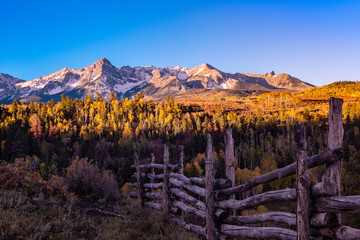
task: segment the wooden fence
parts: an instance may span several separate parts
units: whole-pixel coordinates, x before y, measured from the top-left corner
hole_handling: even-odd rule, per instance
[[[215,179],[215,161],[213,155],[211,134],[207,134],[206,138],[207,144],[205,166],[205,178],[183,176],[183,147],[181,150],[178,164],[174,165],[169,164],[169,152],[168,145],[164,144],[164,164],[156,164],[153,157],[151,163],[141,165],[137,156],[135,156],[136,164],[131,166],[137,170],[135,176],[138,181],[132,185],[137,188],[137,192],[131,192],[130,196],[138,199],[139,206],[147,206],[163,212],[164,220],[171,219],[186,229],[202,235],[209,239],[223,239],[236,237],[262,239],[315,239],[320,236],[333,239],[360,239],[360,230],[345,226],[341,224],[341,213],[360,213],[360,196],[340,196],[341,164],[343,156],[342,145],[343,134],[342,117],[342,99],[333,98],[329,99],[329,121],[328,150],[320,154],[308,157],[306,153],[306,133],[304,125],[296,125],[297,162],[284,167],[254,178],[243,184],[235,186],[234,148],[231,128],[227,130],[225,136],[226,179]],[[296,189],[286,189],[266,192],[240,200],[236,196],[253,188],[296,173]],[[261,204],[287,201],[296,202],[296,214],[277,211],[239,217],[238,213],[243,210],[255,208]],[[308,169],[319,166],[326,164],[320,183],[311,183],[309,178]],[[202,219],[203,225],[198,225],[187,222],[184,217],[184,213],[192,214]],[[271,223],[273,227],[262,227],[266,223]]]

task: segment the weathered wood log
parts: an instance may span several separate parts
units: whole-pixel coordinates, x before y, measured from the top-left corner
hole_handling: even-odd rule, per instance
[[[316,183],[311,186],[311,194],[314,196],[331,196],[338,195],[338,189],[336,186],[330,185],[333,183],[326,182],[328,183],[320,182],[318,183]]]
[[[258,239],[271,239],[292,240],[296,240],[297,238],[297,233],[294,231],[289,229],[272,227],[247,227],[224,224],[221,227],[220,233],[233,237],[249,238]]]
[[[184,164],[184,146],[180,145],[179,150],[180,150],[179,159],[180,166],[179,170],[179,174],[183,174]]]
[[[252,179],[246,183],[233,187],[225,189],[218,190],[215,192],[215,196],[216,200],[222,200],[226,199],[226,196],[232,194],[240,192],[246,191],[258,185],[263,184],[285,177],[292,175],[296,173],[297,165],[297,161],[283,168],[277,169],[269,173],[256,177]],[[336,148],[338,149],[333,149],[317,155],[308,158],[306,162],[306,166],[308,169],[327,163],[338,161],[342,159],[343,153],[342,148]]]
[[[145,173],[141,173],[141,177],[144,178],[148,177],[147,176]],[[137,178],[137,174],[135,172],[132,176],[132,177]]]
[[[197,186],[195,185],[187,184],[180,180],[176,178],[170,177],[169,179],[170,183],[177,187],[187,189],[187,190],[192,192],[202,197],[205,197],[205,189]]]
[[[185,174],[184,173],[184,147],[185,146],[181,145],[179,147],[180,154],[179,155],[179,162],[181,167],[180,168],[178,172],[181,175]],[[183,221],[185,216],[183,211],[182,210],[180,218],[181,218]],[[181,199],[182,202],[185,201]]]
[[[244,216],[230,216],[223,220],[226,223],[242,225],[249,224],[254,224],[267,222],[284,223],[285,223],[290,227],[296,226],[296,215],[294,214],[283,212],[266,212],[268,213],[263,213],[254,215]]]
[[[162,211],[162,205],[159,203],[149,202],[145,202],[145,206],[147,206],[154,209],[161,211]]]
[[[141,176],[142,178],[146,178],[146,177],[150,179],[151,181],[156,180],[163,179],[163,174],[160,174],[154,175],[151,173],[145,174],[147,173],[142,173]],[[137,178],[137,174],[135,172],[132,176],[135,178]]]
[[[173,178],[177,178],[178,180],[182,181],[186,184],[192,184],[192,181],[187,177],[181,174],[177,173],[170,173],[169,176]]]
[[[224,209],[216,208],[215,211],[215,216],[220,220],[222,220],[228,217],[229,213],[228,215],[228,212],[223,210]]]
[[[137,192],[130,192],[129,195],[129,197],[133,198],[137,198]]]
[[[206,207],[205,203],[199,200],[184,192],[177,188],[170,188],[170,192],[179,198],[186,201],[194,207],[205,212],[206,211]],[[227,217],[228,215],[228,213],[227,212],[219,208],[215,210],[215,216],[220,219],[223,219]]]
[[[323,228],[332,227],[338,225],[338,219],[335,213],[319,213],[311,217],[311,225],[312,227]]]
[[[144,205],[144,196],[143,198],[144,192],[142,182],[141,175],[141,171],[139,163],[139,159],[137,154],[136,153],[134,157],[135,159],[136,170],[137,176],[137,185],[138,201],[138,205],[139,207],[143,207]]]
[[[157,188],[161,188],[163,187],[163,183],[161,182],[157,183],[146,183],[141,186],[144,188],[149,188],[153,189]],[[133,187],[137,188],[138,184],[137,183],[133,183],[132,186]]]
[[[190,195],[184,192],[177,188],[170,188],[170,192],[179,198],[184,200],[191,204],[193,206],[203,211],[206,211],[206,207],[205,203],[201,201],[196,199]]]
[[[200,217],[200,218],[205,219],[206,217],[206,212],[193,207],[191,207],[179,201],[172,201],[172,204],[176,207],[180,209],[185,212],[193,214]]]
[[[224,188],[228,188],[232,186],[232,184],[230,180],[229,179],[225,179],[221,178],[222,179],[215,179],[214,182],[214,186],[215,188],[219,188],[223,189]],[[205,185],[205,179],[203,178],[195,177],[191,177],[189,178],[192,183],[200,185]]]
[[[306,130],[304,124],[296,125],[296,141],[298,149],[296,153],[297,159],[297,188],[296,186],[297,194],[297,208],[296,212],[297,230],[297,239],[302,240],[309,239],[310,237],[310,181],[306,165],[307,155],[306,148],[307,150],[306,135]]]
[[[155,175],[156,177],[155,173],[155,169],[153,168],[151,168],[151,174],[153,177],[154,178],[150,178],[150,183],[151,183],[153,184],[155,180]],[[152,152],[151,154],[151,163],[154,164],[155,164],[155,156]],[[154,191],[154,188],[152,188],[152,191]]]
[[[205,179],[200,177],[191,177],[189,178],[192,183],[200,185],[205,185]]]
[[[169,209],[172,214],[179,215],[182,213],[181,209],[180,209],[176,207],[171,206]]]
[[[227,129],[224,136],[225,148],[225,177],[231,181],[231,187],[235,186],[235,178],[234,149],[234,141],[232,135],[232,129]],[[228,212],[231,215],[236,215],[236,212],[237,211],[233,210]],[[230,199],[235,199],[235,194],[232,194],[227,197]],[[235,237],[230,239],[235,240]]]
[[[338,196],[322,197],[315,200],[315,210],[318,212],[349,213],[360,213],[360,195],[356,195],[358,196]]]
[[[231,180],[229,179],[224,179],[220,178],[222,179],[215,179],[214,183],[214,187],[223,189],[224,188],[228,188],[232,186],[233,186],[233,184]]]
[[[163,170],[164,166],[163,164],[154,164],[150,163],[152,164],[144,164],[140,165],[140,168],[143,169],[148,169],[152,168],[156,169]],[[175,171],[179,169],[181,167],[180,164],[169,164],[168,168],[173,171]],[[131,168],[136,168],[136,165],[131,165]]]
[[[175,216],[174,216],[170,219],[172,220],[178,224],[180,226],[185,229],[189,231],[192,231],[200,235],[206,236],[206,228],[197,225],[191,224],[189,224],[184,221],[180,219]]]
[[[163,197],[162,202],[163,214],[163,219],[164,221],[168,220],[169,216],[169,209],[170,205],[169,204],[170,200],[169,195],[169,154],[169,148],[167,144],[164,144],[164,161],[163,176],[164,174],[163,183],[163,187],[162,191]]]
[[[348,226],[340,225],[336,227],[331,229],[329,228],[314,228],[312,229],[312,233],[316,236],[324,236],[332,239],[351,240],[360,240],[360,230],[358,229],[352,228]]]
[[[234,141],[232,135],[232,129],[227,129],[225,133],[224,139],[225,145],[225,177],[231,181],[231,186],[234,186],[235,184],[235,178],[234,149]],[[233,194],[228,197],[230,198],[235,198],[235,195]]]
[[[182,181],[187,184],[192,184],[205,185],[205,179],[203,178],[195,177],[191,177],[189,178],[181,174],[177,173],[170,173],[170,177],[176,178]],[[215,179],[214,182],[214,187],[223,188],[228,188],[232,186],[232,184],[230,180],[228,179]]]
[[[329,100],[329,125],[328,144],[328,148],[331,149],[342,147],[343,143],[343,139],[344,131],[342,121],[342,110],[343,100],[338,98],[331,97]],[[333,163],[327,163],[326,167],[322,176],[322,182],[324,182],[324,185],[331,185],[334,189],[335,193],[339,196],[341,191],[341,177],[342,161],[338,161]],[[341,223],[341,215],[339,214],[337,215],[339,223]]]
[[[147,199],[156,200],[161,200],[163,197],[163,195],[159,193],[153,192],[147,192],[146,191],[145,196]]]
[[[214,194],[214,189],[215,167],[215,160],[213,154],[213,144],[212,139],[210,134],[208,133],[206,136],[207,144],[205,164],[205,193],[206,215],[206,239],[209,240],[215,240],[216,238],[215,217]]]
[[[282,201],[296,201],[297,197],[296,190],[294,189],[285,189],[283,190],[271,191],[256,195],[243,200],[238,200],[232,199],[215,202],[215,206],[224,209],[238,210],[242,210],[255,207],[259,205],[271,202]]]
[[[157,183],[147,183],[143,184],[143,187],[146,188],[156,189],[157,188],[163,188],[163,185],[165,185],[161,182]]]
[[[159,174],[155,175],[149,173],[149,174],[146,175],[149,179],[156,180],[162,179],[161,180],[165,177],[164,176],[163,174]]]
[[[162,198],[162,194],[154,192],[145,192],[144,195],[145,198],[153,200],[161,200]],[[133,198],[137,198],[137,193],[135,192],[131,192],[130,191],[129,196]]]

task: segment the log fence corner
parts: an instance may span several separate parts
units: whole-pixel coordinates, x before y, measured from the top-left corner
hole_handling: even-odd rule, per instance
[[[151,163],[140,165],[138,155],[135,153],[136,183],[132,184],[137,188],[137,192],[131,192],[130,196],[136,198],[139,206],[146,206],[162,211],[164,220],[172,220],[182,227],[212,240],[217,239],[231,239],[235,237],[265,239],[295,239],[299,240],[312,239],[320,236],[333,239],[360,239],[360,230],[342,225],[340,219],[340,213],[360,214],[360,196],[340,196],[341,164],[343,156],[342,146],[344,130],[342,124],[342,99],[333,98],[329,99],[329,126],[328,151],[309,157],[307,156],[306,129],[304,124],[295,126],[295,138],[297,145],[296,157],[297,161],[287,166],[256,177],[243,184],[235,185],[234,143],[231,129],[226,130],[224,135],[225,147],[225,165],[226,179],[215,179],[215,164],[211,134],[206,134],[206,141],[205,178],[184,176],[183,168],[184,150],[180,145],[179,152],[179,164],[169,164],[169,146],[164,143],[164,155],[163,164],[156,164],[153,155]],[[296,174],[296,189],[290,188],[264,192],[241,200],[236,198],[242,193],[259,185],[264,184],[289,176]],[[263,204],[279,201],[296,201],[296,214],[275,211],[246,216],[237,215],[240,211],[255,208]],[[319,183],[311,183],[309,178],[308,169],[323,165],[327,165]],[[191,214],[205,223],[201,225],[185,222],[184,213]],[[275,227],[263,225],[271,222]],[[156,192],[158,188],[162,189],[162,193]],[[151,173],[146,172],[151,169]]]

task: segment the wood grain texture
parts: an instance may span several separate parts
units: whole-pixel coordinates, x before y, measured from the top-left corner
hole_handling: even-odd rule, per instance
[[[206,239],[209,240],[215,240],[216,238],[215,217],[214,194],[214,189],[215,167],[215,160],[213,154],[213,146],[212,139],[210,134],[207,134],[207,147],[206,151],[205,170],[205,193],[206,215]]]

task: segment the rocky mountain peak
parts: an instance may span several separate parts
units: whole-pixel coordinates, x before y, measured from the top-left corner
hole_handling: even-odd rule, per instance
[[[207,69],[217,69],[211,65],[207,63],[205,63],[199,66],[206,68]]]
[[[100,59],[94,63],[90,65],[89,66],[89,67],[94,68],[100,70],[104,69],[105,68],[112,68],[114,67],[109,60],[105,58],[102,58]]]
[[[24,80],[19,79],[7,74],[1,73],[0,74],[0,86],[1,88],[11,86],[17,83],[24,82]]]
[[[96,62],[102,65],[112,65],[108,59],[104,57],[100,59]]]
[[[106,58],[102,58],[92,64],[77,70],[70,68],[64,68],[58,71],[48,75],[28,81],[24,81],[10,76],[6,74],[0,74],[0,102],[10,102],[14,99],[27,99],[37,95],[39,99],[48,100],[51,98],[59,99],[62,93],[71,97],[84,98],[88,93],[95,97],[97,93],[101,93],[106,100],[110,91],[114,91],[119,98],[130,97],[142,90],[146,96],[151,97],[162,96],[179,93],[192,88],[223,89],[269,90],[281,88],[292,91],[306,89],[309,85],[287,74],[281,74],[275,75],[274,71],[262,75],[258,74],[226,73],[219,70],[207,63],[191,68],[187,68],[178,66],[174,67],[165,67],[159,68],[151,66],[143,67],[134,67],[126,66],[118,68],[112,65],[110,61]]]

